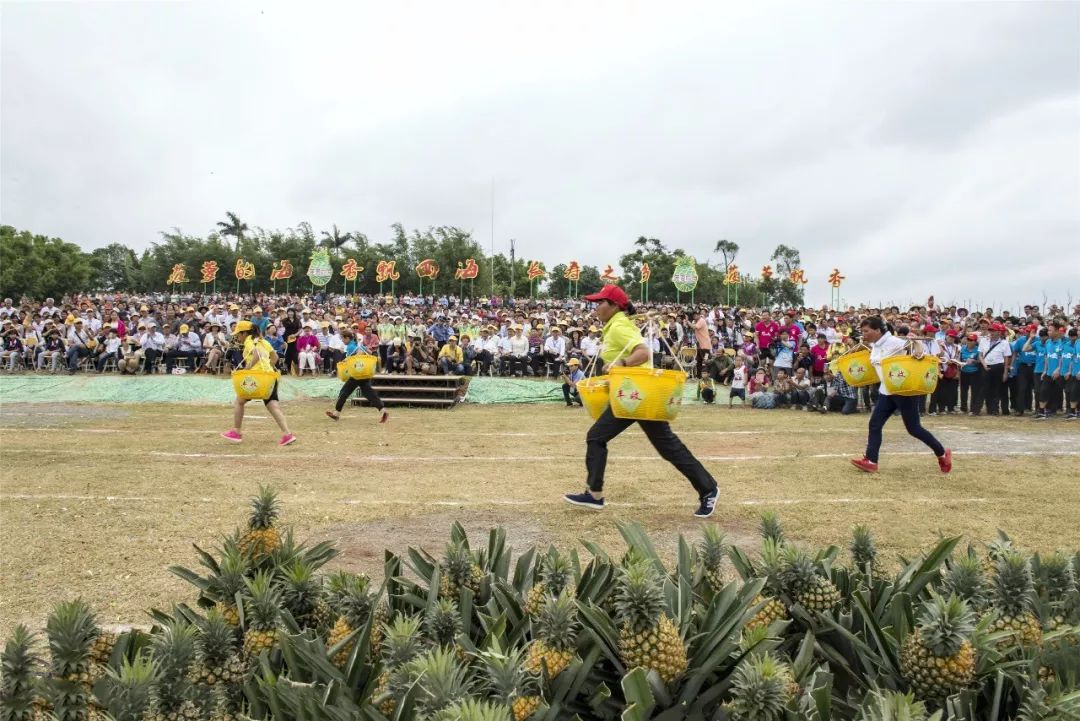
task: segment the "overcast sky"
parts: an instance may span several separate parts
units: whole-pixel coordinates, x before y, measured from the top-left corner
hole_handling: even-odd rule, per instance
[[[740,243],[739,266],[757,272],[778,243],[798,247],[809,276],[808,301],[828,300],[827,274],[835,264],[848,277],[842,293],[846,301],[975,300],[990,303],[1080,299],[1080,3],[1001,2],[784,4],[562,3],[39,3],[0,5],[2,81],[0,92],[0,210],[3,222],[93,248],[117,241],[141,250],[169,228],[205,235],[231,209],[250,225],[281,229],[306,220],[318,230],[337,225],[385,241],[395,220],[410,228],[446,224],[469,228],[486,249],[491,244],[491,183],[495,182],[494,246],[505,253],[515,237],[519,255],[555,262],[615,263],[639,235],[656,237],[705,261],[721,237]]]

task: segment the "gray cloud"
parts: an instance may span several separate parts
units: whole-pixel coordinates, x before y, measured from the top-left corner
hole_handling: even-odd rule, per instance
[[[305,219],[319,229],[334,223],[384,240],[393,221],[414,227],[448,223],[468,228],[488,247],[490,180],[496,179],[496,250],[514,236],[520,253],[556,262],[615,263],[638,235],[656,236],[705,260],[719,237],[740,242],[743,268],[759,268],[779,242],[799,247],[811,279],[810,301],[828,299],[824,278],[835,264],[849,277],[843,293],[851,301],[951,299],[1015,302],[1080,293],[1075,271],[1080,265],[1080,5],[1064,3],[855,3],[755,6],[592,4],[439,6],[120,3],[32,4],[1,7],[0,206],[4,221],[94,247],[116,241],[143,248],[168,227],[206,233],[228,208],[253,225],[284,228]]]

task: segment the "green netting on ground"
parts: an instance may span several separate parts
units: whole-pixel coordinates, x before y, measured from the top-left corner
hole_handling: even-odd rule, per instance
[[[30,375],[0,376],[0,403],[230,403],[234,397],[231,381],[226,377],[188,376],[103,376],[79,374],[47,376]],[[472,378],[466,402],[481,404],[542,403],[563,401],[561,384],[555,381],[494,378]],[[279,386],[279,398],[284,401],[296,399],[337,397],[341,382],[332,378],[311,378],[297,379],[283,378]],[[697,403],[696,384],[688,381],[684,393],[684,403]],[[725,389],[719,389],[717,401],[727,398]]]

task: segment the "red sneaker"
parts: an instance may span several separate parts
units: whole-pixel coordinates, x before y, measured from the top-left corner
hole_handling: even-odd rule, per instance
[[[380,416],[379,423],[385,423],[388,421],[389,417],[388,411],[384,410],[383,410]]]
[[[864,472],[871,473],[876,473],[878,470],[878,464],[870,461],[866,457],[859,459],[851,459],[851,462],[855,467]]]
[[[943,456],[938,457],[939,467],[942,473],[949,473],[952,468],[952,449],[946,448]]]
[[[290,433],[283,436],[282,437],[278,445],[283,447],[293,443],[298,439],[295,435]]]
[[[240,443],[242,440],[242,435],[234,430],[230,430],[220,434],[222,438],[234,443]]]

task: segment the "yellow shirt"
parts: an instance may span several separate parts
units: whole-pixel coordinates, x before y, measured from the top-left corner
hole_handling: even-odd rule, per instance
[[[640,331],[630,318],[624,313],[620,311],[615,313],[604,326],[601,337],[602,343],[601,358],[604,363],[610,363],[618,357],[624,359],[633,352],[634,348],[645,343]],[[652,354],[649,353],[648,360],[639,367],[652,368]]]
[[[245,367],[250,361],[257,347],[259,354],[259,359],[251,369],[273,372],[274,368],[270,360],[274,352],[272,346],[264,339],[260,338],[257,343],[250,336],[245,339],[243,351],[243,358],[245,362]]]
[[[460,346],[451,346],[448,342],[439,350],[438,359],[449,358],[454,364],[461,364],[464,360],[463,352]]]

